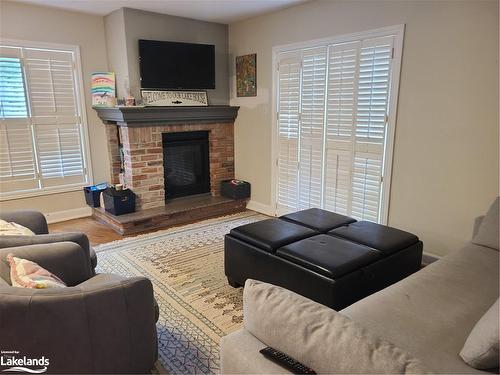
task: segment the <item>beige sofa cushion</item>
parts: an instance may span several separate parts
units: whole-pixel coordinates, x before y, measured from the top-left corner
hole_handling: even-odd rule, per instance
[[[493,369],[499,366],[499,306],[499,300],[497,300],[488,310],[477,323],[472,330],[466,341],[464,346],[460,353],[463,360],[475,368],[480,369]]]
[[[253,280],[247,280],[244,290],[244,325],[247,330],[262,342],[289,355],[319,373],[423,373],[427,372],[421,363],[410,355],[389,342],[380,339],[358,325],[354,321],[331,309],[285,289]]]
[[[490,207],[486,215],[482,221],[477,234],[476,234],[471,242],[477,245],[484,246],[494,249],[499,250],[499,233],[500,229],[499,216],[500,214],[499,209],[499,205],[500,197],[497,198]]]
[[[367,297],[340,312],[380,337],[389,341],[418,357],[433,373],[460,374],[483,373],[483,371],[473,368],[463,361],[459,354],[471,330],[488,308],[495,302],[499,295],[499,252],[483,246],[469,244],[463,248],[457,250],[388,288]]]
[[[257,339],[244,328],[242,328],[226,336],[221,339],[220,362],[221,374],[226,374],[230,375],[239,374],[278,374],[289,373],[283,367],[278,365],[264,357],[259,351],[267,346]]]

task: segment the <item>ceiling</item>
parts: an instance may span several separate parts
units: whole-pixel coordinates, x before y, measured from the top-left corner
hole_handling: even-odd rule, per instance
[[[226,24],[292,6],[310,0],[18,0],[22,2],[54,7],[70,10],[101,15],[106,15],[119,8],[125,7],[195,19]]]

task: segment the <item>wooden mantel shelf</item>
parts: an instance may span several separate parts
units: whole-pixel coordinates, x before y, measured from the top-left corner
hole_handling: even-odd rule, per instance
[[[162,124],[210,123],[234,122],[236,118],[239,108],[238,106],[230,106],[215,105],[204,107],[117,107],[103,108],[95,107],[96,112],[103,122],[107,124],[114,124],[127,127],[139,127],[152,126]]]

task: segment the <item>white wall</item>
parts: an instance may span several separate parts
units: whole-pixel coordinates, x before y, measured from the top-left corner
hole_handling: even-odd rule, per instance
[[[90,73],[98,71],[104,71],[108,70],[103,17],[20,3],[1,0],[0,5],[0,37],[4,38],[55,43],[78,45],[80,49],[84,86],[86,108],[94,181],[98,182],[109,180],[109,164],[104,126],[91,107],[90,88]],[[0,202],[0,209],[4,210],[8,209],[29,208],[41,210],[46,213],[80,209],[86,207],[82,190],[72,192],[12,200]]]
[[[125,30],[125,26],[124,7],[111,13],[104,17],[104,22],[109,70],[115,73],[117,97],[122,98],[128,94],[129,87],[125,87],[128,80],[128,67],[126,43]]]
[[[231,83],[231,105],[241,106],[235,127],[236,176],[252,182],[252,201],[265,208],[271,204],[271,156],[272,46],[368,30],[398,24],[406,24],[398,107],[389,218],[389,224],[418,234],[424,241],[425,251],[442,255],[460,246],[470,238],[474,217],[485,212],[489,204],[498,193],[499,162],[498,83],[499,13],[497,0],[445,1],[389,1],[377,0],[340,1],[331,0],[312,2],[229,25],[229,40]],[[234,56],[257,52],[257,80],[258,96],[253,98],[237,98],[235,92]]]
[[[118,97],[128,96],[128,86],[133,96],[140,97],[140,82],[138,40],[144,39],[209,44],[215,45],[215,54],[216,86],[215,90],[207,90],[210,104],[228,104],[229,100],[228,51],[228,26],[226,25],[155,13],[127,8],[122,8],[105,17],[105,24],[108,43],[110,68],[117,72]],[[128,81],[126,85],[124,81]]]

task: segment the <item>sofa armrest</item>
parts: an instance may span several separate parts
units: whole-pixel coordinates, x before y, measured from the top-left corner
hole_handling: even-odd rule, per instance
[[[113,285],[120,281],[122,281],[126,284],[134,280],[139,279],[143,280],[149,285],[151,284],[149,280],[144,278],[125,278],[121,276],[114,274],[99,274],[95,277],[93,277],[84,282],[79,285],[80,287],[88,289],[97,288],[104,288],[108,285]],[[154,321],[157,322],[159,318],[159,307],[155,299],[153,298]],[[147,294],[142,296],[147,300],[142,303],[148,304],[149,298]]]
[[[10,253],[17,257],[30,260],[37,263],[42,267],[53,273],[64,281],[69,286],[74,286],[88,279],[93,276],[93,271],[89,262],[88,253],[77,244],[73,242],[55,242],[57,243],[39,244],[4,248],[0,249],[0,276],[10,284],[10,267],[6,259],[7,255]]]
[[[421,363],[403,350],[390,343],[375,336],[347,317],[331,309],[285,289],[253,280],[247,280],[244,290],[244,327],[260,341],[289,355],[319,373],[423,373],[427,372]]]
[[[96,257],[95,253],[91,247],[88,238],[84,233],[78,232],[66,232],[64,233],[55,233],[32,236],[19,236],[15,235],[11,236],[0,236],[0,248],[15,247],[38,244],[47,244],[61,242],[73,242],[79,245],[82,249],[86,258],[88,258],[88,262],[92,264],[92,268],[95,268],[96,259],[91,259]]]
[[[14,211],[4,211],[0,213],[0,219],[10,222],[14,222],[28,228],[36,234],[48,234],[48,227],[47,222],[45,216],[41,213],[37,211],[31,210],[16,210]]]
[[[103,317],[103,322],[93,328],[100,331],[103,339],[113,334],[112,324],[117,325],[128,331],[122,334],[125,347],[131,350],[131,358],[128,364],[118,372],[125,371],[139,373],[149,371],[157,359],[157,340],[156,323],[157,319],[156,304],[153,293],[153,288],[150,280],[144,277],[125,278],[117,275],[105,274],[99,274],[78,286],[87,294],[87,312],[96,316],[101,316],[103,306],[109,306],[109,311],[114,311],[122,307],[123,311]],[[101,354],[98,359],[107,367],[110,354],[106,340],[94,343],[100,347]],[[123,360],[117,359],[115,366],[123,366]],[[104,326],[112,326],[109,328],[101,328]],[[115,340],[121,340],[117,336]],[[115,300],[114,304],[111,299]]]
[[[125,279],[118,276],[96,275],[91,279],[75,287],[39,290],[8,287],[0,287],[0,348],[14,348],[28,357],[39,357],[43,355],[51,360],[47,372],[54,373],[146,373],[152,368],[156,358],[156,329],[154,320],[153,291],[150,281],[142,277]]]

